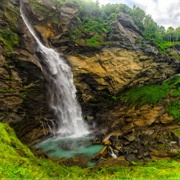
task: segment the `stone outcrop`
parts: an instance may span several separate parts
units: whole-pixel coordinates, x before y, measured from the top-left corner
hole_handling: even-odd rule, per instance
[[[113,45],[114,46],[130,48],[133,47],[136,41],[142,39],[142,33],[134,23],[131,18],[127,15],[123,13],[120,13],[116,21],[112,23],[112,27],[113,27],[111,31],[108,35],[108,39]]]
[[[19,138],[24,142],[29,144],[37,138],[44,135],[44,132],[42,128],[43,123],[50,114],[49,108],[47,103],[46,94],[47,96],[45,81],[40,69],[37,64],[37,60],[33,54],[33,41],[31,37],[20,16],[19,7],[18,2],[14,1],[12,3],[7,0],[4,5],[1,1],[0,13],[1,20],[0,26],[2,31],[6,32],[7,28],[9,33],[18,33],[19,44],[15,45],[9,50],[7,46],[3,42],[1,38],[0,43],[0,98],[0,121],[9,123],[15,130]],[[9,37],[9,41],[11,40]],[[15,27],[14,22],[16,25]]]
[[[165,59],[161,58],[164,63],[156,61],[155,57],[142,52],[131,51],[133,50],[127,50],[123,48],[104,48],[103,50],[95,54],[89,55],[78,55],[68,56],[68,60],[72,68],[77,86],[81,86],[80,91],[85,92],[91,89],[94,93],[104,91],[111,94],[116,94],[125,87],[140,86],[147,84],[152,84],[158,83],[174,75],[177,68],[175,64],[169,66],[169,62]]]

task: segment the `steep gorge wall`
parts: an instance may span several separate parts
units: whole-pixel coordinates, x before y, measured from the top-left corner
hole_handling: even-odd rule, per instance
[[[19,1],[3,1],[0,5],[0,14],[1,18],[0,25],[0,54],[1,52],[0,61],[0,77],[1,81],[0,86],[0,121],[9,123],[15,130],[19,138],[25,142],[29,144],[37,138],[44,135],[41,122],[45,121],[47,117],[50,113],[47,102],[46,95],[47,95],[45,81],[40,69],[37,65],[37,60],[33,54],[33,40],[30,35],[21,18],[19,10]],[[14,43],[15,39],[18,42]]]

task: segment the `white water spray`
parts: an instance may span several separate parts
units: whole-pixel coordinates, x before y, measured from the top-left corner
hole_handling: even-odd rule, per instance
[[[23,5],[23,1],[21,1],[21,15],[27,27],[32,35],[36,41],[38,46],[36,52],[38,55],[43,72],[47,80],[49,85],[50,97],[50,107],[52,108],[57,119],[57,127],[54,131],[61,136],[66,137],[68,136],[79,137],[89,133],[87,126],[83,120],[82,116],[82,112],[79,104],[76,99],[76,89],[73,83],[73,75],[70,68],[62,57],[54,50],[43,45],[36,34],[25,15]]]
[[[117,156],[114,152],[111,146],[109,146],[110,152],[109,152],[112,158],[113,157],[115,160],[117,157]]]

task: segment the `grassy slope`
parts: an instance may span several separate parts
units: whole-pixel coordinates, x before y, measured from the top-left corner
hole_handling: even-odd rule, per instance
[[[179,112],[180,106],[180,87],[179,89],[180,83],[180,76],[175,76],[165,81],[161,84],[157,85],[148,85],[141,87],[136,87],[132,88],[124,93],[117,97],[113,95],[113,99],[117,100],[121,100],[123,102],[127,103],[131,106],[135,106],[140,107],[146,104],[150,104],[155,105],[160,101],[165,98],[169,99],[169,102],[164,104],[167,112],[169,113],[167,114],[174,116],[174,119],[179,119],[180,117],[180,110]]]
[[[160,161],[151,163],[143,164],[137,164],[126,167],[99,167],[82,169],[78,167],[64,167],[52,162],[45,159],[39,159],[34,156],[27,147],[23,145],[16,137],[14,131],[6,124],[0,123],[0,178],[3,179],[13,178],[28,179],[46,179],[44,178],[63,179],[67,180],[70,179],[133,179],[168,179],[166,178],[180,179],[180,163],[175,161]]]
[[[0,123],[0,178],[14,178],[31,179],[35,179],[55,177],[64,178],[69,176],[73,178],[73,174],[71,171],[77,172],[76,178],[80,172],[82,177],[84,173],[81,173],[81,169],[77,167],[72,168],[68,170],[65,168],[53,162],[43,159],[39,159],[35,157],[34,156],[27,147],[22,144],[17,138],[15,135],[14,131],[6,124],[4,124]]]

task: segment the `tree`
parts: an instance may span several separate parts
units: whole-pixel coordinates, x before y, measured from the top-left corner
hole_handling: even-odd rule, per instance
[[[160,25],[159,30],[162,36],[162,39],[165,40],[166,29],[162,26],[161,27]]]
[[[134,22],[139,28],[141,31],[144,31],[144,20],[146,16],[146,14],[141,8],[137,7],[134,5],[132,10],[131,10],[130,14]]]
[[[180,27],[179,27],[177,28],[176,28],[174,32],[175,40],[176,41],[180,41]]]
[[[155,23],[150,15],[146,15],[145,19],[144,20],[144,33],[143,33],[146,39],[160,41],[162,40],[162,34],[161,32],[162,28],[161,28],[156,24],[158,23]]]
[[[166,40],[170,42],[175,41],[175,37],[174,28],[173,27],[169,27],[167,30],[166,35]]]

